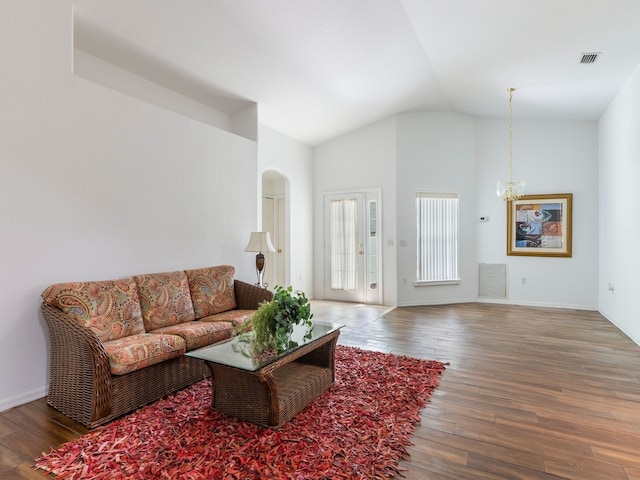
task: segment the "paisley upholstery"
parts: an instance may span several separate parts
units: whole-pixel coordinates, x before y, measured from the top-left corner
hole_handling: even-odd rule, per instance
[[[102,360],[112,375],[123,376],[134,371],[174,358],[182,356],[185,352],[222,341],[231,337],[234,327],[243,323],[253,315],[256,311],[243,309],[255,303],[257,309],[259,300],[264,295],[255,295],[251,285],[234,281],[235,269],[228,264],[191,270],[137,275],[127,279],[84,282],[70,282],[51,285],[42,292],[44,304],[58,309],[66,314],[74,322],[93,331],[107,354]],[[51,325],[57,325],[62,320],[52,314]],[[236,303],[236,287],[240,295]],[[242,304],[243,310],[235,309]]]
[[[255,314],[255,310],[230,310],[199,319],[198,322],[230,322],[234,326],[239,326]]]
[[[132,278],[127,279],[103,281],[61,283],[52,285],[43,291],[42,296],[44,303],[57,308],[70,316],[81,325],[90,328],[102,342],[113,340],[144,332],[144,327],[136,284]]]
[[[228,322],[208,322],[194,321],[161,328],[154,331],[154,334],[160,333],[165,334],[177,335],[183,338],[186,344],[186,350],[188,351],[205,346],[230,338],[234,326]]]
[[[235,270],[233,266],[225,265],[219,266],[188,270],[186,272],[187,277],[195,314],[195,318],[198,319],[230,310],[235,309],[236,305],[234,289],[234,280]]]
[[[185,351],[185,342],[180,336],[143,333],[105,342],[103,346],[108,357],[111,373],[115,375],[122,375],[173,358],[183,355]]]
[[[138,288],[145,329],[150,332],[163,327],[195,320],[194,311],[191,299],[187,277],[184,271],[169,272],[139,275],[133,276]]]

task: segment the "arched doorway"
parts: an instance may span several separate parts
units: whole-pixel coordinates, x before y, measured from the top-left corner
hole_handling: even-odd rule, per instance
[[[273,244],[276,249],[275,253],[265,254],[267,262],[264,277],[270,289],[277,285],[285,286],[289,284],[289,248],[288,235],[289,229],[287,224],[288,218],[288,202],[287,198],[288,180],[283,174],[275,170],[265,170],[262,175],[262,231],[269,232]]]

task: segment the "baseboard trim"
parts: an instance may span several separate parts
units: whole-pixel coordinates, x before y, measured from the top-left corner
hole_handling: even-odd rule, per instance
[[[475,300],[479,303],[491,303],[511,305],[517,305],[535,307],[566,309],[584,310],[591,311],[598,311],[597,306],[593,305],[560,304],[547,303],[539,302],[526,302],[520,301],[516,302],[507,300],[503,300],[497,301],[493,299],[479,299]]]
[[[398,304],[397,307],[410,307],[419,306],[442,305],[468,303],[484,303],[493,304],[514,305],[549,308],[582,310],[593,311],[598,311],[597,306],[589,305],[559,304],[536,302],[517,302],[499,299],[476,298],[472,299],[465,299],[441,301],[426,302],[406,303]]]
[[[0,399],[0,412],[3,412],[17,406],[22,405],[41,398],[46,396],[46,387],[40,387],[40,388],[9,397]]]
[[[628,338],[634,343],[640,347],[640,339],[634,338],[628,331],[607,315],[600,311],[599,313],[619,330]]]

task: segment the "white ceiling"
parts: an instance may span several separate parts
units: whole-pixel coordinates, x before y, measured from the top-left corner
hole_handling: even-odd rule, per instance
[[[515,87],[513,108],[514,118],[598,119],[631,72],[640,64],[640,0],[151,0],[75,0],[76,45],[164,85],[230,113],[253,101],[258,103],[260,122],[311,146],[400,112],[428,110],[450,110],[474,116],[508,116],[508,87]],[[594,64],[579,64],[583,53],[603,52]]]

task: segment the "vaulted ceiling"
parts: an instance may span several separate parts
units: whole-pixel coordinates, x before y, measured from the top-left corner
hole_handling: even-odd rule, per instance
[[[311,146],[397,113],[413,111],[454,111],[474,116],[508,116],[508,87],[515,87],[513,108],[514,118],[571,119],[597,120],[634,69],[640,64],[640,0],[163,0],[77,0],[74,4],[77,46],[184,94],[232,114],[250,102],[258,103],[260,122]],[[594,63],[581,63],[584,53],[599,53]]]

